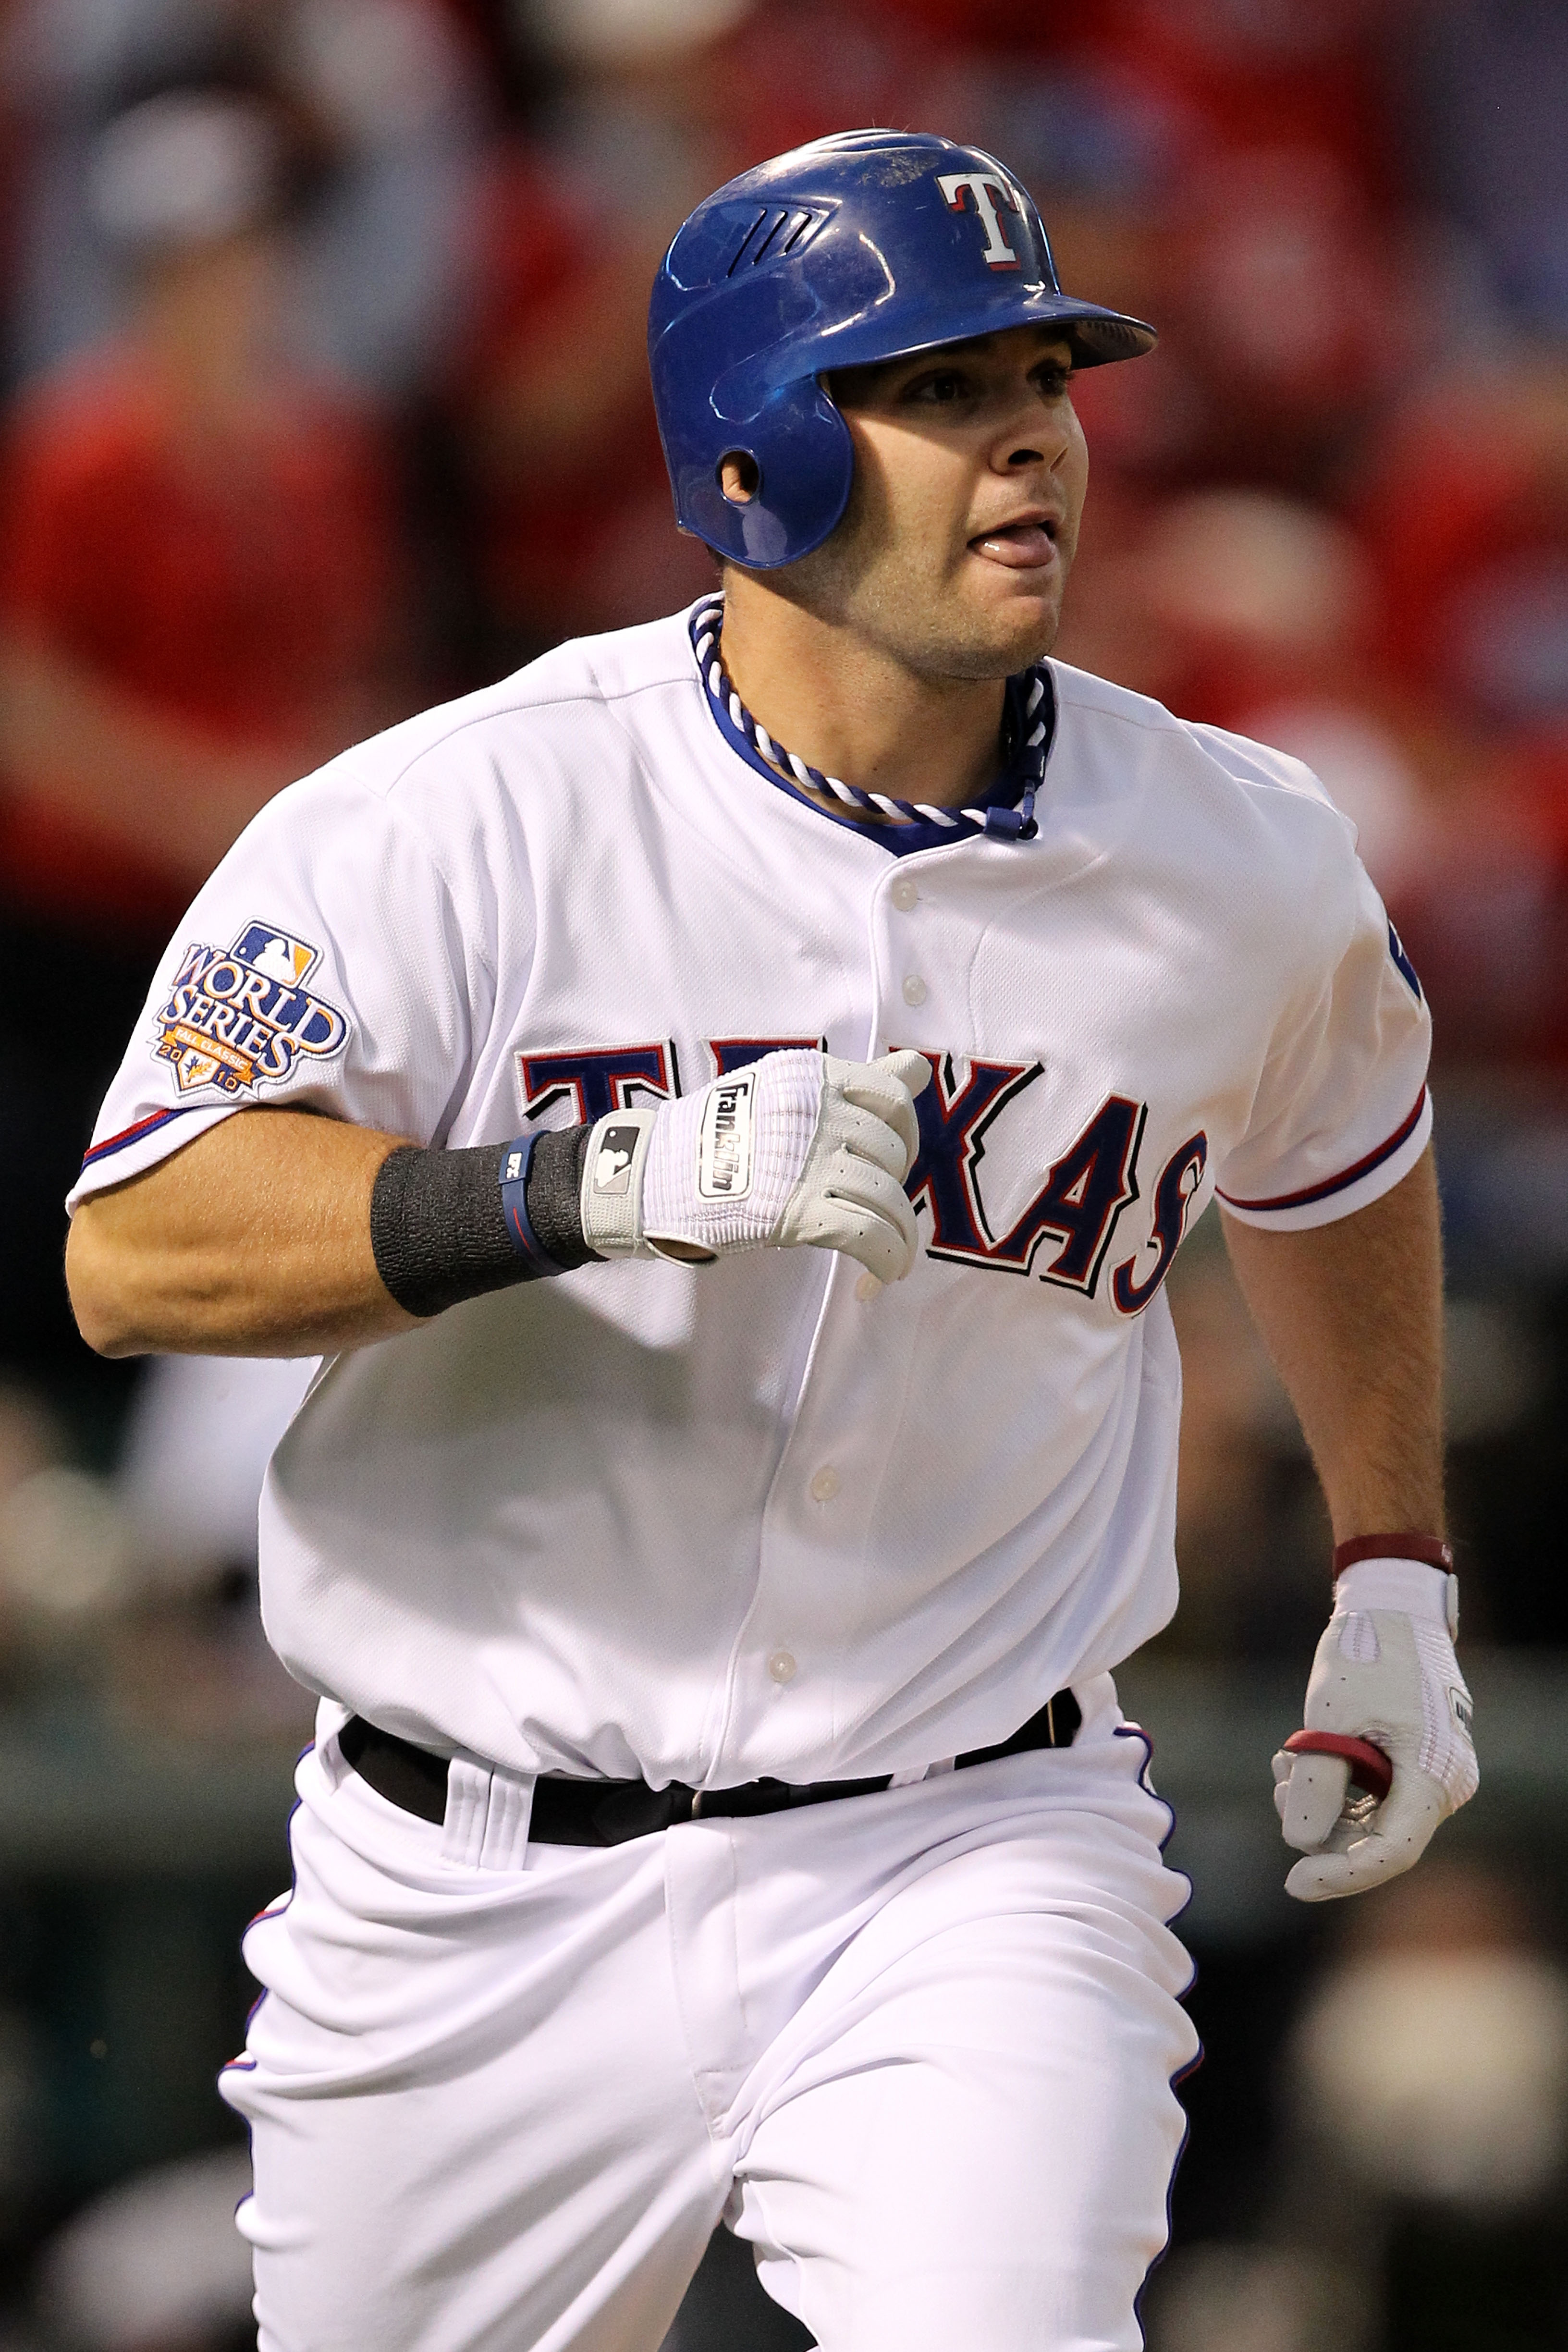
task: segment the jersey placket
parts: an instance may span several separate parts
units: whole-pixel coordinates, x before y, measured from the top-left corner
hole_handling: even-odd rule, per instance
[[[847,1258],[835,1257],[805,1370],[763,1517],[756,1589],[733,1660],[729,1713],[712,1773],[714,1783],[766,1773],[793,1778],[787,1759],[809,1748],[830,1750],[864,1714],[867,1694],[846,1683],[868,1575],[875,1573],[877,1504],[898,1437],[907,1381],[918,1375],[919,1256],[909,1282],[888,1290]],[[867,1057],[903,1045],[937,1054],[945,1039],[966,1036],[970,1017],[962,979],[968,963],[950,910],[942,919],[939,877],[961,849],[885,868],[873,886],[865,919],[870,1006]],[[901,1344],[891,1339],[889,1323],[901,1326]]]
[[[763,1514],[756,1591],[737,1654],[730,1723],[714,1776],[716,1781],[771,1775],[787,1779],[816,1778],[790,1759],[830,1751],[843,1712],[841,1678],[855,1627],[868,1538],[897,1417],[897,1403],[864,1392],[886,1384],[864,1355],[868,1294],[852,1261],[834,1259],[802,1391]]]

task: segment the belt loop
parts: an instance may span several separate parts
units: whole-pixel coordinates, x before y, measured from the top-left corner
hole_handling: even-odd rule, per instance
[[[479,1859],[479,1867],[498,1871],[521,1870],[525,1864],[531,1823],[535,1775],[517,1775],[497,1768],[490,1775],[489,1801]]]
[[[500,1871],[521,1870],[526,1860],[535,1777],[482,1766],[456,1756],[448,1763],[447,1809],[443,1826],[442,1858],[464,1867]]]
[[[480,1865],[490,1800],[491,1771],[459,1757],[453,1757],[448,1763],[447,1801],[441,1851],[443,1860],[473,1869]]]

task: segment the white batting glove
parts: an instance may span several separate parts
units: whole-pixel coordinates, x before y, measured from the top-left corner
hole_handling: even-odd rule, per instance
[[[706,1258],[767,1246],[809,1245],[844,1251],[885,1283],[902,1278],[913,1265],[918,1230],[902,1183],[920,1144],[913,1098],[930,1079],[930,1063],[922,1054],[900,1050],[868,1065],[842,1061],[814,1049],[782,1049],[657,1109],[617,1112],[597,1121],[590,1139],[580,1198],[584,1240],[601,1257],[653,1255]]]
[[[1274,1757],[1275,1799],[1286,1843],[1304,1854],[1287,1875],[1286,1892],[1302,1901],[1321,1901],[1359,1893],[1410,1868],[1423,1852],[1439,1823],[1475,1793],[1479,1774],[1471,1736],[1471,1699],[1457,1661],[1458,1579],[1418,1561],[1369,1558],[1349,1566],[1336,1581],[1333,1615],[1318,1646],[1306,1696],[1303,1741],[1316,1734],[1350,1743],[1371,1743],[1392,1765],[1392,1784],[1380,1801],[1367,1794],[1351,1798],[1352,1763],[1344,1753],[1281,1751]]]

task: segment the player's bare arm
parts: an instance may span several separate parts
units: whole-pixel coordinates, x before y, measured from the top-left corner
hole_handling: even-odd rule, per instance
[[[88,1343],[110,1357],[155,1351],[278,1357],[335,1353],[391,1337],[470,1298],[602,1261],[652,1255],[699,1265],[746,1249],[805,1245],[847,1252],[881,1283],[907,1276],[915,1250],[915,1218],[900,1186],[918,1149],[912,1102],[931,1076],[923,1056],[904,1051],[862,1066],[805,1048],[776,1052],[666,1108],[618,1111],[573,1129],[460,1151],[422,1148],[395,1136],[283,1109],[236,1114],[144,1175],[84,1202],[73,1222],[66,1265],[74,1308]]]
[[[260,1108],[228,1118],[145,1173],[83,1203],[71,1223],[66,1273],[78,1323],[89,1346],[110,1358],[154,1352],[290,1357],[352,1348],[414,1328],[416,1318],[397,1305],[380,1280],[371,1244],[370,1204],[377,1171],[402,1139],[300,1112]]]
[[[1226,1235],[1241,1286],[1297,1410],[1330,1506],[1336,1547],[1334,1614],[1319,1647],[1307,1696],[1305,1725],[1275,1759],[1276,1798],[1286,1841],[1303,1854],[1287,1880],[1290,1893],[1310,1901],[1354,1894],[1412,1864],[1445,1815],[1465,1801],[1477,1784],[1468,1695],[1454,1653],[1458,1585],[1443,1535],[1441,1250],[1437,1188],[1430,1149],[1395,1187],[1351,1216],[1302,1232],[1268,1233],[1226,1216]]]
[[[1245,1297],[1300,1417],[1328,1501],[1336,1542],[1348,1542],[1376,1530],[1407,1530],[1440,1539],[1444,1533],[1441,1409],[1441,1267],[1437,1189],[1430,1149],[1397,1186],[1368,1206],[1327,1226],[1270,1234],[1222,1214],[1229,1253]]]

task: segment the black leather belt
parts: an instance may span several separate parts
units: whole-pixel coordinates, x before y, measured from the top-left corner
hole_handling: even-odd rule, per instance
[[[530,1838],[544,1843],[610,1846],[700,1818],[755,1815],[885,1791],[892,1775],[797,1785],[767,1779],[717,1790],[698,1790],[675,1781],[657,1790],[642,1780],[582,1780],[545,1775],[535,1782],[530,1825]],[[446,1819],[447,1760],[354,1716],[338,1736],[342,1757],[377,1793],[398,1807],[438,1825]],[[1006,1741],[957,1756],[954,1769],[965,1769],[1022,1752],[1070,1746],[1081,1723],[1080,1708],[1069,1689],[1058,1692]]]

